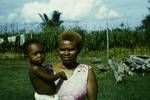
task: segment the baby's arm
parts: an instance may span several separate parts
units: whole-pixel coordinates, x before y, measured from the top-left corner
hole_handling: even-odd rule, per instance
[[[34,75],[35,75],[44,81],[49,82],[53,82],[59,78],[66,79],[66,76],[64,72],[62,71],[58,73],[54,74],[49,74],[43,69],[39,67],[35,66],[33,67],[31,68],[33,69],[31,69]]]

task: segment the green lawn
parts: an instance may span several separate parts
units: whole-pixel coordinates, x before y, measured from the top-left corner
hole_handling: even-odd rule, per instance
[[[27,63],[26,63],[23,61],[12,59],[8,59],[6,60],[0,60],[0,100],[32,100],[33,90],[28,77],[28,68]]]
[[[116,84],[114,78],[114,77],[111,71],[108,71],[104,73],[100,73],[95,70],[96,75],[97,76],[98,88],[99,91],[98,96],[98,100],[150,100],[150,73],[145,73],[144,77],[142,74],[138,74],[134,76],[128,76],[124,77],[124,79],[122,83]],[[13,58],[4,57],[0,58],[0,100],[33,100],[33,97],[34,91],[30,83],[30,81],[28,77],[28,64],[27,60],[26,60],[21,57],[17,58],[19,57]],[[90,52],[88,53],[81,53],[78,60],[83,63],[87,63],[90,64],[90,59],[93,57],[99,57],[102,59],[102,63],[106,64],[106,52]],[[53,57],[57,55],[52,55],[48,54],[46,63],[51,62],[59,62],[60,60],[58,56],[57,57]],[[128,51],[128,53],[126,55],[121,53],[123,55],[122,57],[133,53]],[[144,55],[144,52],[149,55],[150,53],[146,51],[142,52]],[[117,55],[116,54],[116,58],[121,56]],[[92,65],[94,68],[95,69],[95,66],[97,65]]]

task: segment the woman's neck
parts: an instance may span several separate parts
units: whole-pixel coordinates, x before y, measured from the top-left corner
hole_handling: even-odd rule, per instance
[[[74,62],[69,64],[63,63],[63,67],[67,69],[74,69],[80,64],[78,62]]]

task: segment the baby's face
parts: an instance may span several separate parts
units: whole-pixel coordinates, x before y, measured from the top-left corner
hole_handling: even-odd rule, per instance
[[[28,47],[28,57],[31,63],[32,64],[36,65],[40,65],[44,62],[45,58],[44,49],[42,45],[38,43],[32,43],[34,44],[30,44]]]

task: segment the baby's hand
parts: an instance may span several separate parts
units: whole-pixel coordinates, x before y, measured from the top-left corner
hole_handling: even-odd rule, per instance
[[[67,77],[64,71],[60,71],[62,72],[59,72],[60,76],[60,78],[64,79],[62,80],[67,80]]]

